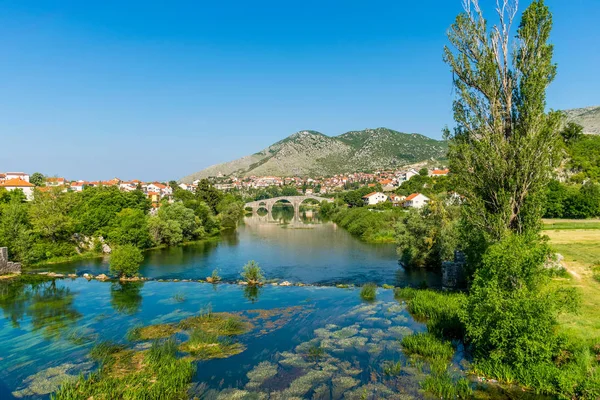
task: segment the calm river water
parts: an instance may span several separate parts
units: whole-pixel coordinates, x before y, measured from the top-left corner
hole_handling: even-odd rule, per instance
[[[211,240],[178,247],[154,250],[145,253],[145,260],[139,272],[142,276],[159,279],[205,279],[217,268],[220,276],[227,281],[239,280],[242,266],[250,260],[257,261],[265,273],[266,278],[315,284],[360,283],[370,282],[392,284],[400,286],[417,286],[424,282],[435,287],[440,285],[439,275],[424,271],[405,271],[398,263],[394,244],[370,244],[362,242],[331,222],[321,223],[309,213],[298,222],[290,221],[290,216],[281,211],[275,217],[259,216],[248,217],[236,232],[226,234],[219,240]],[[39,269],[65,273],[89,273],[93,274],[108,273],[108,260],[102,258],[55,265]]]
[[[377,301],[365,302],[360,299],[359,290],[312,286],[300,287],[265,286],[257,290],[235,284],[212,285],[198,282],[102,282],[77,278],[50,281],[36,284],[0,281],[0,399],[21,398],[47,398],[63,382],[95,370],[99,365],[89,357],[90,350],[100,341],[111,341],[133,349],[147,348],[148,342],[132,342],[126,333],[134,327],[178,322],[209,308],[214,312],[236,312],[252,321],[252,331],[235,338],[246,350],[228,358],[197,362],[197,371],[189,396],[204,399],[286,399],[290,398],[333,399],[427,398],[419,385],[426,373],[422,365],[408,363],[399,343],[402,337],[425,330],[425,326],[411,317],[402,301],[395,300],[392,290],[378,289]],[[406,285],[425,281],[436,284],[438,277],[407,274],[398,266],[393,246],[364,244],[331,223],[318,223],[308,215],[296,224],[288,218],[252,217],[235,234],[216,241],[147,253],[142,275],[158,278],[205,278],[216,267],[227,280],[237,280],[242,265],[253,259],[260,263],[267,277],[294,281],[325,283],[349,282],[358,284],[368,281]],[[106,262],[94,260],[51,267],[64,272],[107,272]],[[455,377],[464,374],[463,354],[458,350],[450,368]],[[401,362],[403,372],[390,377],[384,373],[385,362]],[[324,350],[317,363],[307,355],[313,347]]]

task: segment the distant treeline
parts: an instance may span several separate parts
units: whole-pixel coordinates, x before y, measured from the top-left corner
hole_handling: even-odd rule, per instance
[[[123,192],[116,187],[90,187],[81,192],[63,192],[60,187],[47,191],[35,190],[34,199],[28,203],[20,190],[11,191],[0,190],[0,246],[8,247],[10,259],[29,265],[64,260],[79,256],[101,254],[105,244],[112,247],[130,244],[142,249],[164,245],[177,245],[183,242],[196,240],[219,234],[221,229],[235,228],[243,212],[243,203],[239,197],[216,190],[206,181],[201,181],[196,194],[175,188],[172,204],[165,198],[157,210],[152,211],[152,203],[142,191]]]

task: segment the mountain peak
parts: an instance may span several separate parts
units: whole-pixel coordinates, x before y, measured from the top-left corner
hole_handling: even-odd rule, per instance
[[[426,160],[444,158],[447,150],[446,142],[432,139],[422,135],[401,133],[388,128],[381,127],[349,132],[333,137],[311,130],[302,130],[295,133],[257,153],[229,162],[213,166],[183,178],[183,183],[206,177],[231,175],[240,177],[253,175],[260,176],[328,176],[355,171],[371,171],[382,168],[393,168]]]

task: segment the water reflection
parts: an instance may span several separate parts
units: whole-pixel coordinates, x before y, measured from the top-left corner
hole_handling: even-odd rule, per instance
[[[45,339],[52,339],[60,337],[62,333],[74,326],[81,315],[73,306],[74,295],[68,287],[58,287],[55,280],[33,283],[27,283],[20,281],[9,280],[0,282],[0,307],[3,311],[5,318],[9,319],[14,328],[20,328],[23,321],[29,318],[33,331],[40,331]]]
[[[244,287],[243,291],[244,293],[244,297],[247,299],[253,304],[258,301],[261,291],[262,288],[258,286],[253,285],[249,285]]]
[[[255,213],[244,218],[244,222],[235,232],[224,232],[220,237],[179,247],[152,250],[145,253],[145,259],[140,268],[140,274],[145,277],[159,279],[206,279],[216,268],[224,281],[239,281],[242,266],[250,260],[256,260],[261,266],[267,279],[285,280],[296,283],[336,284],[340,283],[360,285],[369,282],[402,286],[418,286],[424,281],[431,287],[439,286],[440,276],[427,271],[406,271],[398,264],[395,246],[391,244],[374,244],[364,243],[333,223],[319,218],[318,211],[307,206],[302,207],[296,216],[292,206],[275,206],[272,213],[263,215]],[[64,273],[89,273],[93,274],[108,273],[108,259],[97,259],[80,261],[52,266],[53,271]]]
[[[127,315],[133,315],[139,311],[143,299],[141,293],[144,283],[142,282],[120,282],[116,283],[112,283],[110,290],[112,308],[119,313]]]

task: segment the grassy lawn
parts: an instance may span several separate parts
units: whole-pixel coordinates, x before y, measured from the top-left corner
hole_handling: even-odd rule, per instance
[[[592,267],[600,265],[600,230],[594,229],[569,229],[565,230],[549,230],[544,233],[550,237],[550,243],[554,250],[564,256],[564,264],[571,274],[573,278],[557,280],[562,284],[579,288],[582,294],[582,306],[579,315],[564,315],[561,319],[562,328],[567,332],[583,340],[600,340],[600,283],[593,278]]]
[[[590,229],[600,229],[600,219],[590,219],[586,220],[576,219],[544,219],[543,221],[544,225],[543,230],[557,230]]]

